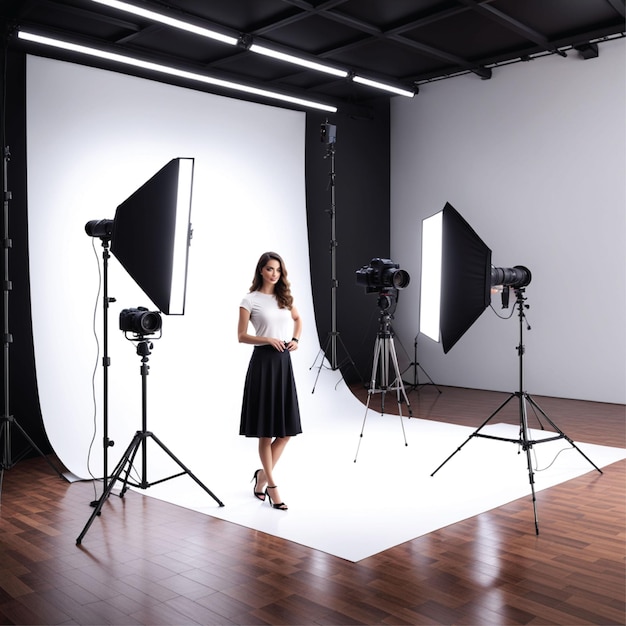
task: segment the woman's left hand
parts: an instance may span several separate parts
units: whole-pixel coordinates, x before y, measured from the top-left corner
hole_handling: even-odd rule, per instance
[[[289,352],[294,351],[298,349],[298,342],[292,340],[288,342],[287,341],[286,347]]]

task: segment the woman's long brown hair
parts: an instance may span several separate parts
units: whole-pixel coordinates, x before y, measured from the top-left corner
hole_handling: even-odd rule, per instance
[[[279,308],[286,308],[290,310],[293,305],[293,297],[290,290],[290,283],[287,278],[287,271],[283,260],[279,254],[271,251],[262,254],[257,264],[253,281],[249,290],[250,292],[257,291],[262,287],[263,281],[261,271],[266,264],[271,260],[275,260],[279,262],[281,271],[279,279],[274,288],[274,294],[278,302]]]

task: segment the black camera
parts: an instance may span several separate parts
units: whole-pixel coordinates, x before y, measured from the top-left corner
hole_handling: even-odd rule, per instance
[[[138,307],[121,310],[119,318],[120,330],[133,333],[141,336],[154,334],[161,330],[162,324],[162,319],[160,313],[155,311],[149,311],[144,307]]]
[[[365,288],[367,293],[373,293],[383,291],[387,289],[403,289],[409,285],[410,277],[406,271],[400,269],[400,266],[389,259],[373,258],[369,264],[356,271],[356,276],[357,284],[362,284]]]

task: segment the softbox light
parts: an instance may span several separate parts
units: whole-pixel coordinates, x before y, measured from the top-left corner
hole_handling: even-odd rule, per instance
[[[490,304],[491,280],[491,251],[466,221],[450,204],[446,203],[443,211],[423,220],[422,241],[422,283],[420,305],[420,331],[437,342],[440,336],[444,352],[448,352]]]
[[[172,160],[121,204],[117,208],[111,232],[111,250],[121,264],[162,313],[172,315],[184,315],[190,230],[191,201],[194,158],[177,158]]]

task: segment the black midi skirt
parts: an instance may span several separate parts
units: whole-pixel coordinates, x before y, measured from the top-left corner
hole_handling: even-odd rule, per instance
[[[290,351],[279,352],[273,346],[255,346],[250,360],[245,381],[239,434],[248,437],[283,437],[296,435],[302,433],[298,400],[293,372]]]

